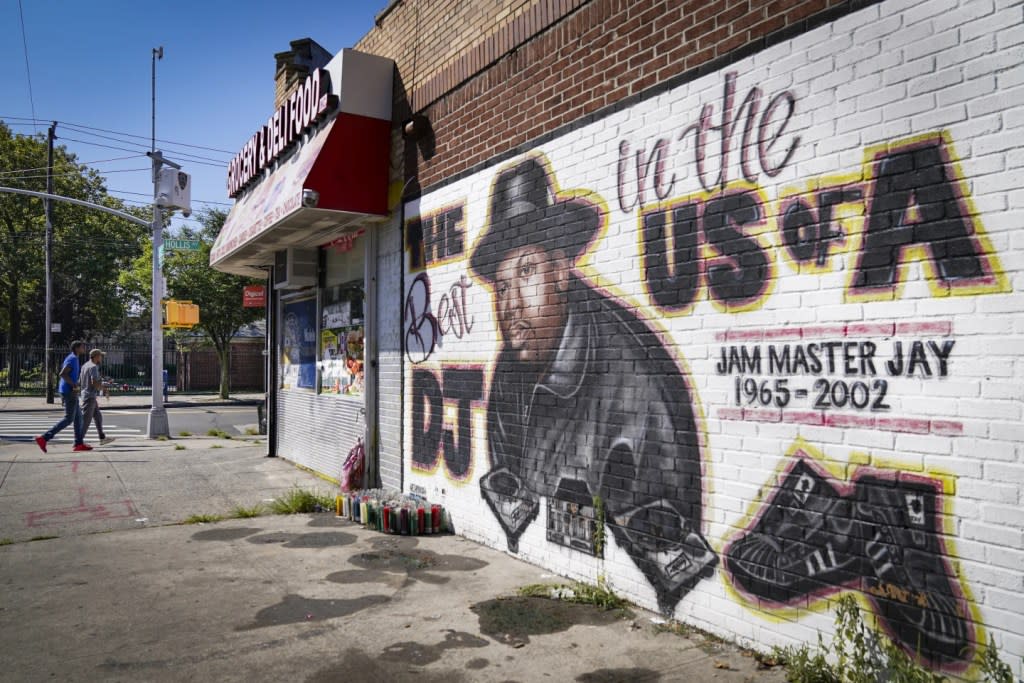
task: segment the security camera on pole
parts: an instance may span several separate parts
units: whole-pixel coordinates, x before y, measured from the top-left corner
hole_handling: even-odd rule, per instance
[[[191,215],[190,194],[191,178],[181,170],[180,165],[164,158],[159,150],[147,153],[151,157],[154,177],[154,196],[152,232],[153,263],[152,286],[152,405],[148,420],[147,436],[152,439],[169,436],[169,428],[166,411],[163,402],[163,330],[161,318],[165,286],[161,265],[160,254],[162,250],[162,209],[181,209],[184,216]]]

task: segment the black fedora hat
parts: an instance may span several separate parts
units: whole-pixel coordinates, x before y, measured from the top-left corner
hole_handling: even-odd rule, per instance
[[[536,158],[529,158],[499,172],[492,186],[488,223],[485,235],[478,241],[470,260],[470,268],[480,277],[493,282],[496,271],[507,252],[534,244],[550,252],[560,248],[573,263],[600,229],[602,213],[595,204],[582,198],[558,199],[555,194],[552,181],[542,162]]]

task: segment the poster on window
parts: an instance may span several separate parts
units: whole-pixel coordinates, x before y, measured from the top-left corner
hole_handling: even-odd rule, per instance
[[[316,307],[315,299],[310,298],[283,304],[282,361],[282,387],[316,388],[316,350],[317,346]]]
[[[350,395],[362,394],[363,389],[363,353],[364,335],[362,327],[351,327],[347,329],[321,330],[321,392],[327,394]]]

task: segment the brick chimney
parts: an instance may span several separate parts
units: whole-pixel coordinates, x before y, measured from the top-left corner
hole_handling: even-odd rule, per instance
[[[303,38],[290,42],[291,50],[274,54],[276,63],[275,82],[275,109],[279,107],[313,69],[323,68],[334,56],[313,40],[309,38]]]

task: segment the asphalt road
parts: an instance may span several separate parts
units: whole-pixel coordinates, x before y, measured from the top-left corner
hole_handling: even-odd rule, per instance
[[[206,435],[212,430],[219,430],[233,436],[241,436],[255,433],[257,428],[257,409],[253,406],[182,406],[167,408],[170,433],[173,437],[184,436],[183,432],[199,436]],[[61,418],[62,412],[58,409],[48,411],[0,412],[0,441],[28,442],[34,436],[45,431]],[[119,439],[146,434],[149,409],[142,408],[102,408],[105,429],[108,435]],[[57,435],[56,442],[71,442],[73,434],[70,426]],[[93,442],[97,440],[95,427],[91,427],[86,441]]]

